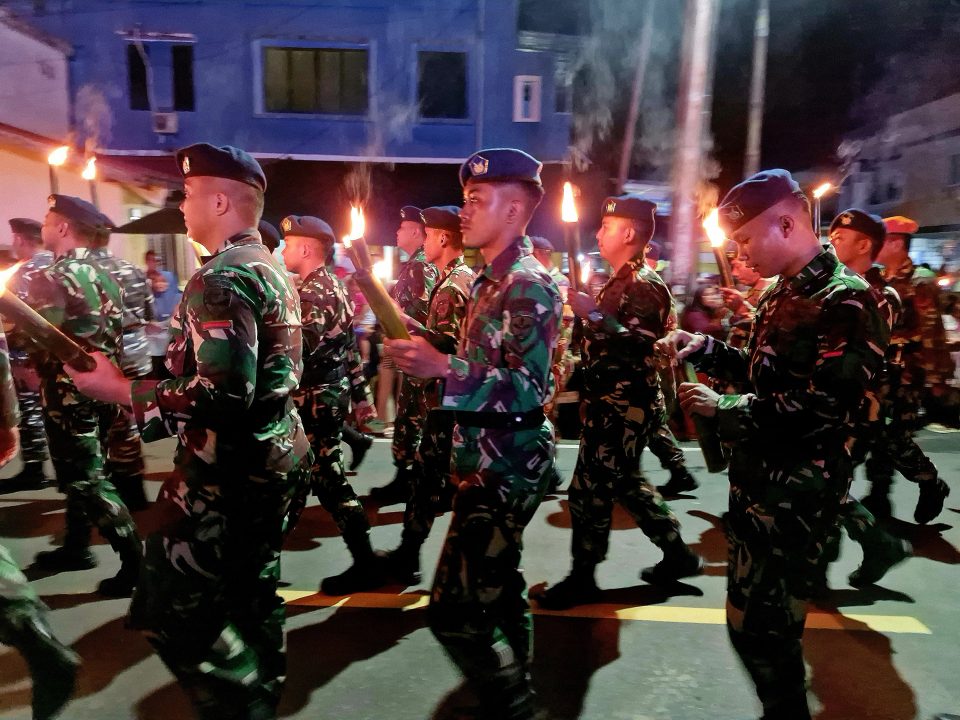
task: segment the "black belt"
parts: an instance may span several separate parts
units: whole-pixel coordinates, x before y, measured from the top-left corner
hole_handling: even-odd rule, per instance
[[[346,369],[342,364],[334,366],[322,366],[305,370],[300,381],[300,387],[305,390],[318,385],[323,385],[335,383],[346,376]]]
[[[546,418],[542,407],[528,411],[513,413],[509,412],[467,411],[453,411],[454,420],[457,424],[468,427],[474,427],[488,429],[502,429],[513,430],[532,429],[540,427]]]

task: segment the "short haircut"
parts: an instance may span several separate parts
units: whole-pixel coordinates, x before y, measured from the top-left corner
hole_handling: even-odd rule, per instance
[[[885,242],[885,236],[879,235],[873,236],[862,234],[869,239],[871,244],[870,251],[870,257],[871,261],[875,261],[879,254],[879,253]]]
[[[441,232],[445,233],[456,248],[462,249],[463,245],[463,236],[462,232],[444,229]]]
[[[252,227],[256,227],[261,219],[264,208],[264,194],[260,189],[243,182],[224,178],[212,178],[219,181],[214,188],[214,192],[220,192],[228,196],[237,213]]]
[[[911,242],[913,237],[911,234],[901,233],[888,233],[886,237],[892,236],[903,241],[904,245],[905,252],[909,253]]]
[[[529,222],[544,196],[544,189],[539,185],[530,182],[514,181],[500,183],[518,190],[524,199],[526,211],[526,222]]]

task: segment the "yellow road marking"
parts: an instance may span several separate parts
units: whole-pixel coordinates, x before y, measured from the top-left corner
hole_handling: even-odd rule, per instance
[[[651,606],[633,606],[601,603],[581,606],[562,611],[550,611],[534,607],[533,611],[536,615],[690,624],[725,625],[725,610],[718,608],[702,608],[659,605]],[[383,593],[359,593],[344,597],[334,597],[311,591],[280,589],[279,594],[288,605],[315,607],[344,607],[368,609],[398,609],[406,611],[425,609],[428,603],[428,595],[420,593],[387,594]],[[820,630],[873,631],[896,634],[932,634],[929,628],[912,616],[851,614],[817,611],[808,613],[806,628]]]

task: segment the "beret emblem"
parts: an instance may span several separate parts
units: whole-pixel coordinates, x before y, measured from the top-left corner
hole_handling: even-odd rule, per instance
[[[489,160],[478,155],[470,161],[469,166],[472,175],[476,176],[485,174],[488,172],[489,164]]]

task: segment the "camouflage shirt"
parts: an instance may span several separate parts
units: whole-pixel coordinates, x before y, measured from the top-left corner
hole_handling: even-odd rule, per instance
[[[91,259],[89,248],[79,247],[68,251],[51,265],[32,276],[29,288],[29,301],[38,313],[88,350],[99,350],[118,366],[120,361],[123,311],[120,288],[108,272]],[[41,352],[34,355],[40,375],[48,379],[54,379],[64,394],[77,394],[76,388],[58,360],[47,353]]]
[[[368,385],[362,370],[362,363],[354,331],[354,306],[343,283],[335,275],[331,266],[320,266],[307,276],[299,289],[303,341],[304,367],[300,385],[304,389],[315,385],[332,383],[331,373],[337,374],[336,382],[348,377],[351,397],[354,403],[371,401]]]
[[[123,308],[123,341],[121,369],[129,377],[139,377],[151,372],[152,365],[146,331],[147,322],[155,319],[154,298],[144,271],[127,261],[117,257],[106,247],[90,249],[90,257],[110,273],[121,288]]]
[[[887,277],[887,281],[899,295],[903,308],[901,320],[894,330],[891,340],[891,353],[897,353],[906,369],[925,371],[927,386],[940,384],[953,375],[954,365],[946,346],[946,335],[939,309],[939,291],[934,274],[924,268],[919,268],[908,258],[903,265]]]
[[[50,266],[54,260],[54,256],[51,251],[39,250],[17,270],[10,282],[10,286],[16,293],[18,297],[29,305],[33,306],[30,291],[30,284],[38,272]],[[15,363],[26,363],[28,359],[28,352],[34,347],[29,339],[20,334],[15,329],[9,334],[10,360]]]
[[[153,441],[177,434],[182,448],[207,464],[237,463],[247,475],[265,471],[285,474],[307,455],[308,446],[290,396],[300,379],[302,343],[299,299],[284,270],[261,243],[254,228],[228,238],[225,249],[213,256],[191,277],[171,321],[171,336],[165,363],[174,378],[162,381],[134,380],[132,391],[133,409],[144,441]]]
[[[598,294],[597,303],[603,318],[596,322],[584,321],[582,349],[585,394],[592,399],[605,401],[621,407],[653,408],[663,403],[653,352],[653,344],[666,334],[674,309],[673,299],[666,285],[656,272],[648,268],[642,256],[626,263],[611,277]]]
[[[17,426],[19,422],[19,409],[17,395],[13,383],[8,346],[5,334],[0,329],[0,428],[9,429]]]
[[[460,255],[445,266],[442,270],[438,283],[431,294],[429,310],[424,330],[424,334],[434,347],[448,355],[456,354],[461,332],[461,326],[466,313],[469,296],[476,275]],[[440,403],[440,383],[435,378],[425,383],[424,393],[428,408],[437,407]]]
[[[437,282],[439,272],[433,264],[426,261],[422,246],[402,265],[396,282],[392,290],[391,295],[406,315],[423,324],[427,317],[430,301],[430,295]]]
[[[468,411],[525,412],[543,407],[551,398],[553,391],[552,359],[560,329],[562,308],[559,290],[545,269],[532,255],[532,247],[528,237],[520,237],[487,265],[474,282],[457,356],[450,356],[444,385],[443,408]]]
[[[721,437],[742,446],[776,464],[791,462],[791,458],[833,456],[842,452],[868,385],[882,364],[890,333],[869,283],[839,262],[834,254],[824,250],[792,278],[781,278],[761,297],[748,347],[736,350],[708,336],[702,356],[694,358],[700,369],[719,378],[735,381],[747,379],[754,393],[721,396],[719,413]]]

